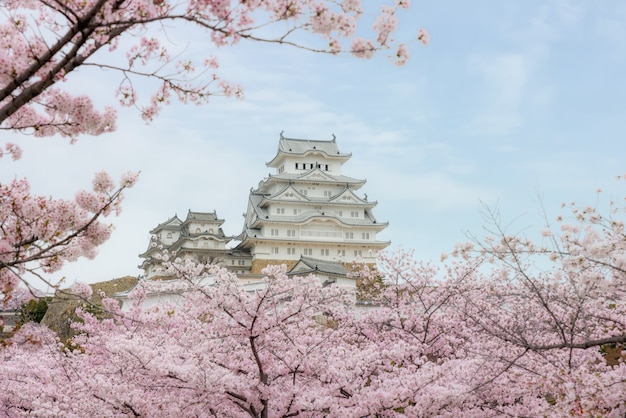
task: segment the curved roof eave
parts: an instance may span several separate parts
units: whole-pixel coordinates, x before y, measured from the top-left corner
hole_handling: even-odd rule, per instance
[[[153,234],[160,230],[167,229],[173,229],[171,230],[179,229],[183,222],[178,218],[176,214],[164,222],[159,224],[148,233]],[[178,220],[178,223],[174,222]]]
[[[284,137],[281,132],[276,156],[265,165],[273,168],[275,163],[288,155],[303,157],[310,153],[320,153],[324,155],[328,158],[348,160],[353,155],[350,153],[341,153],[338,148],[336,143],[335,136],[331,141],[323,140],[301,139],[290,138]]]

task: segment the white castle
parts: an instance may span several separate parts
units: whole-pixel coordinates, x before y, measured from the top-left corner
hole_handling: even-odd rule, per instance
[[[378,222],[371,211],[378,204],[357,193],[367,181],[346,176],[341,173],[342,165],[351,158],[351,154],[340,152],[334,136],[331,141],[285,138],[281,132],[276,156],[266,165],[276,171],[258,183],[258,187],[251,189],[242,233],[237,236],[226,236],[222,229],[223,220],[218,218],[216,212],[197,212],[189,211],[184,221],[174,216],[151,230],[153,239],[147,251],[140,255],[144,260],[141,266],[147,279],[161,276],[160,261],[156,256],[160,247],[176,253],[177,257],[205,263],[216,263],[225,267],[243,279],[260,277],[261,269],[270,264],[286,264],[289,272],[301,274],[314,271],[334,280],[344,277],[354,263],[375,265],[377,253],[389,245],[389,241],[379,241],[376,235],[388,226],[388,222]]]

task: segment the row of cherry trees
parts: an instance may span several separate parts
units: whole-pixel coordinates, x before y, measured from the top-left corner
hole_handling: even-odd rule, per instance
[[[8,416],[102,416],[329,417],[398,416],[429,417],[550,416],[623,417],[626,412],[626,366],[618,359],[609,360],[605,355],[626,343],[625,274],[626,249],[621,208],[613,207],[607,217],[593,209],[572,207],[573,219],[544,230],[541,244],[508,234],[495,224],[494,235],[472,244],[459,245],[453,257],[440,264],[417,262],[409,252],[382,256],[378,273],[362,269],[360,276],[368,295],[355,305],[354,295],[341,288],[323,287],[315,277],[289,278],[282,267],[267,268],[266,288],[248,293],[235,277],[215,267],[170,263],[187,285],[177,302],[165,303],[149,309],[140,308],[151,284],[139,285],[133,293],[134,306],[123,312],[112,298],[104,300],[107,318],[80,310],[75,337],[63,345],[49,329],[33,324],[22,328],[3,351],[0,402]],[[211,285],[194,285],[200,277],[212,277]]]

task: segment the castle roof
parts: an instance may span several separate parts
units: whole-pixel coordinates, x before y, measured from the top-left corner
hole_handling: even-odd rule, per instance
[[[340,262],[323,260],[302,256],[301,255],[300,259],[292,269],[286,274],[291,275],[299,275],[313,273],[323,273],[333,275],[344,276],[348,275],[348,271]]]
[[[172,230],[176,230],[180,229],[180,225],[182,225],[182,221],[176,215],[175,215],[164,222],[159,224],[155,228],[150,231],[150,234],[155,234],[161,230],[167,229]]]
[[[186,219],[184,223],[197,222],[209,222],[216,223],[216,222],[220,224],[224,223],[224,220],[217,217],[216,211],[210,212],[197,212],[189,210]]]
[[[277,153],[275,157],[270,162],[266,163],[267,166],[272,167],[279,165],[281,160],[287,155],[301,156],[305,156],[310,153],[320,153],[324,155],[328,158],[347,160],[351,157],[351,153],[341,153],[338,148],[334,135],[332,141],[305,139],[285,138],[281,132]]]

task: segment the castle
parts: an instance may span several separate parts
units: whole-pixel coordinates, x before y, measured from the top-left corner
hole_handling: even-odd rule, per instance
[[[242,232],[237,236],[226,236],[222,229],[223,220],[214,212],[189,212],[183,221],[175,215],[151,230],[153,239],[147,250],[140,255],[144,260],[140,267],[148,279],[160,276],[160,261],[156,256],[160,247],[176,253],[177,257],[205,263],[218,263],[243,279],[260,277],[262,268],[270,264],[287,264],[288,271],[301,273],[310,270],[337,277],[344,276],[352,263],[375,264],[377,253],[389,245],[389,241],[379,241],[376,235],[388,226],[388,222],[378,222],[372,212],[377,202],[368,200],[367,195],[359,196],[358,191],[367,181],[342,175],[341,166],[351,158],[351,154],[340,152],[334,136],[331,141],[285,138],[281,132],[276,156],[265,165],[274,169],[274,173],[260,181],[256,189],[251,188]]]

